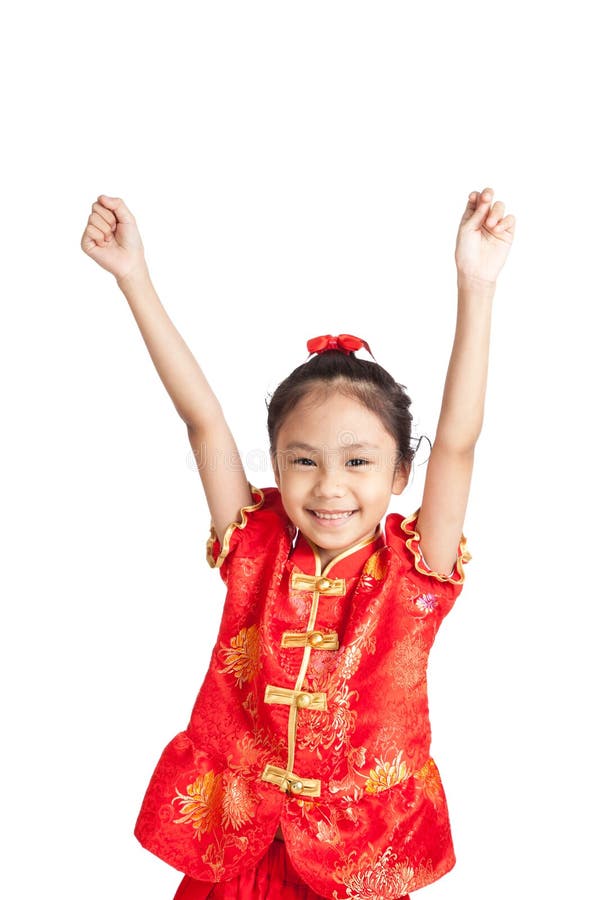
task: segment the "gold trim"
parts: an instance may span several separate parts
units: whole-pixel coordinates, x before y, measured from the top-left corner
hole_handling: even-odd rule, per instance
[[[267,685],[265,691],[264,702],[270,704],[280,704],[294,706],[298,708],[323,711],[327,709],[327,694],[320,692],[311,693],[307,691],[293,690],[272,685]]]
[[[293,590],[306,591],[316,591],[320,594],[328,596],[343,596],[346,592],[346,584],[344,579],[329,579],[321,575],[309,575],[299,572],[294,572],[292,575],[291,585]]]
[[[294,704],[290,704],[290,709],[288,719],[288,731],[287,735],[288,745],[287,769],[292,772],[295,760],[295,747],[297,727],[298,707]]]
[[[281,646],[286,648],[295,647],[304,647],[308,645],[313,649],[322,650],[339,650],[339,639],[337,633],[326,633],[316,630],[308,632],[293,632],[287,631],[282,634]]]
[[[373,542],[380,536],[381,530],[379,524],[373,535],[359,541],[335,557],[323,570],[320,555],[317,547],[310,539],[306,539],[313,552],[316,573],[312,576],[297,572],[292,573],[291,585],[293,589],[308,590],[312,591],[312,601],[306,633],[285,632],[282,638],[282,646],[304,646],[304,651],[294,690],[268,685],[265,694],[265,702],[290,704],[288,722],[288,748],[287,770],[268,765],[262,778],[280,785],[282,791],[294,790],[289,786],[295,781],[303,784],[303,788],[299,793],[303,796],[320,796],[320,781],[296,777],[293,772],[295,755],[298,715],[298,708],[327,710],[327,696],[323,693],[311,693],[302,690],[312,650],[322,648],[326,640],[335,641],[335,650],[339,645],[337,635],[323,635],[325,641],[317,646],[309,641],[314,632],[320,596],[327,595],[343,596],[346,591],[346,583],[344,579],[331,579],[326,576],[336,563]],[[284,644],[284,640],[289,640],[292,634],[292,641],[298,640],[298,644]],[[305,697],[310,699],[304,707]]]
[[[241,522],[234,522],[229,525],[225,531],[221,545],[221,552],[215,561],[212,552],[214,544],[218,539],[214,527],[211,522],[210,536],[207,541],[207,547],[206,554],[208,563],[211,568],[220,568],[228,553],[231,537],[235,529],[241,529],[245,528],[248,520],[246,513],[258,510],[264,504],[264,492],[260,489],[253,486],[249,485],[252,495],[259,494],[259,499],[257,503],[247,506],[241,508],[239,514],[241,517]]]
[[[453,571],[450,575],[440,574],[421,565],[424,561],[419,544],[421,537],[418,530],[408,527],[417,520],[421,508],[404,519],[401,524],[401,528],[404,533],[411,536],[406,540],[406,546],[415,558],[414,567],[422,574],[430,576],[441,582],[450,582],[454,584],[462,584],[465,579],[464,566],[473,558],[466,548],[466,539],[463,533],[460,539],[456,563]]]
[[[287,735],[288,747],[287,769],[288,773],[293,772],[297,728],[298,706],[294,703],[290,703],[290,709],[288,719],[288,731]],[[295,692],[301,692],[302,686],[307,669],[311,651],[311,645],[305,644],[304,651],[299,673],[295,685]],[[319,592],[313,592],[313,596],[307,632],[313,629],[317,611],[319,598]],[[315,548],[311,545],[315,559],[315,567],[317,576],[321,574],[321,565],[319,556],[315,552]]]
[[[322,571],[321,568],[321,561],[317,546],[309,538],[305,536],[306,541],[311,547],[315,556],[318,560],[318,566],[316,572],[316,576],[321,575],[326,576],[335,564],[360,549],[375,541],[381,535],[381,528],[379,523],[373,535],[367,538],[362,539],[339,554],[330,561]]]
[[[289,769],[284,769],[268,764],[265,768],[262,774],[261,779],[279,786],[282,792],[291,793],[296,796],[313,797],[319,797],[321,793],[321,781],[317,779],[310,779],[299,776]]]

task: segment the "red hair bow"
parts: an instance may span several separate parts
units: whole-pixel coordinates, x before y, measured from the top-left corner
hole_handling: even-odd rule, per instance
[[[310,354],[314,353],[319,354],[328,350],[338,350],[348,355],[352,352],[364,347],[373,357],[373,355],[367,342],[360,338],[349,334],[342,334],[337,336],[327,335],[320,336],[310,339],[307,343],[307,348]]]

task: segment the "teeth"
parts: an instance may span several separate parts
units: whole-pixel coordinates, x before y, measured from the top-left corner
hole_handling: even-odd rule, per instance
[[[314,511],[314,513],[318,518],[325,519],[336,519],[347,518],[352,515],[352,511],[345,512],[341,513],[335,513],[327,514],[321,513]]]

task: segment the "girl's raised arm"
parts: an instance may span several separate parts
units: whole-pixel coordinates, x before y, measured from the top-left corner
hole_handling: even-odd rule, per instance
[[[84,252],[114,276],[128,302],[156,369],[180,416],[186,424],[190,442],[195,455],[215,531],[221,540],[228,525],[238,520],[240,508],[253,504],[251,492],[235,442],[216,397],[194,357],[167,314],[152,284],[145,259],[143,246],[134,216],[121,199],[102,195],[94,205],[80,244]]]
[[[471,192],[458,232],[455,257],[457,268],[458,298],[456,332],[446,380],[438,426],[429,461],[417,527],[421,537],[421,547],[428,565],[437,572],[449,575],[456,561],[457,548],[462,534],[472,473],[475,446],[482,427],[487,376],[492,305],[498,275],[506,259],[513,239],[516,219],[513,215],[504,216],[504,204],[498,201],[492,205],[493,191],[489,187],[481,193]]]

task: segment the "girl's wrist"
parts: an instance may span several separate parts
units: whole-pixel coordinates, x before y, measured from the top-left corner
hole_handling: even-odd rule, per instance
[[[459,289],[470,291],[474,291],[487,294],[494,294],[496,287],[496,281],[485,279],[475,275],[458,271],[457,274],[457,282]]]
[[[117,284],[122,291],[124,291],[131,286],[141,281],[147,281],[150,277],[149,272],[144,258],[123,275],[115,276]]]

